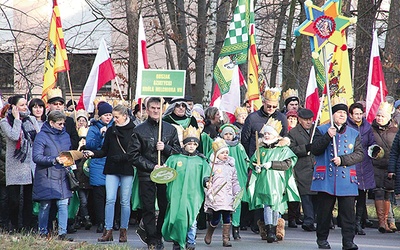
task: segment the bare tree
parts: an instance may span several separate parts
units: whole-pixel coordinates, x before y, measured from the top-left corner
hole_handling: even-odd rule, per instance
[[[386,83],[388,88],[389,94],[395,96],[396,98],[400,98],[400,46],[399,48],[400,40],[399,36],[400,32],[400,1],[392,0],[391,3],[389,12],[388,25],[386,36],[385,45],[384,60],[382,60],[384,63],[384,69],[383,67]]]

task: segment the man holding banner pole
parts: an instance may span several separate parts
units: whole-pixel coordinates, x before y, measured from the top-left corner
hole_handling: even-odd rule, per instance
[[[161,121],[161,100],[157,97],[151,97],[147,102],[146,111],[148,115],[148,119],[143,123],[135,127],[127,153],[138,171],[137,172],[139,179],[139,192],[142,204],[143,214],[143,222],[147,237],[145,240],[150,249],[164,249],[162,239],[161,230],[163,223],[167,206],[166,191],[166,184],[157,184],[150,179],[150,175],[152,171],[162,167],[166,160],[171,154],[180,152],[180,146],[176,129],[168,123]],[[158,218],[156,222],[155,205],[156,197],[158,202],[159,212]],[[161,132],[159,137],[160,126]]]

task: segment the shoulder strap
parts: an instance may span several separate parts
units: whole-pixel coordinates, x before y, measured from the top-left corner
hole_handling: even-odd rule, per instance
[[[52,141],[56,148],[58,152],[59,154],[60,152],[60,151],[57,144],[56,144],[54,140],[49,134],[45,133],[50,139]]]
[[[126,154],[126,152],[124,148],[122,146],[119,139],[118,135],[116,135],[116,138],[119,145],[124,154]]]

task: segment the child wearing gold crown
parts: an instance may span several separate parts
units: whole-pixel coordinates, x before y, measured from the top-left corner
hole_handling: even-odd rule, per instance
[[[282,126],[280,121],[271,118],[263,127],[260,132],[262,136],[258,143],[257,150],[251,158],[249,166],[253,171],[250,182],[249,190],[252,195],[250,198],[250,209],[264,208],[264,221],[259,220],[257,223],[259,225],[261,238],[269,243],[284,239],[284,220],[280,218],[287,208],[287,201],[300,201],[300,197],[295,182],[292,171],[293,167],[297,161],[297,156],[289,149],[290,141],[288,138],[279,136]]]
[[[235,161],[235,166],[237,173],[238,179],[241,189],[245,189],[246,184],[247,180],[248,166],[249,159],[243,146],[240,142],[238,138],[238,128],[231,124],[224,124],[220,129],[220,135],[225,141],[228,146],[229,150],[229,156],[233,157]],[[232,234],[234,239],[236,240],[241,238],[239,232],[241,209],[241,205],[240,202],[235,211],[232,215]]]
[[[196,223],[196,217],[204,200],[203,180],[210,175],[210,168],[206,158],[196,150],[200,141],[200,130],[190,126],[183,131],[183,140],[184,146],[181,153],[170,156],[164,165],[177,170],[177,178],[173,181],[167,184],[167,195],[168,205],[162,229],[162,233],[165,240],[172,240],[174,243],[173,249],[195,249],[196,241],[195,241],[197,221]]]
[[[227,143],[222,138],[218,138],[212,143],[213,151],[210,157],[212,161],[212,175],[206,185],[207,186],[206,193],[205,206],[204,204],[205,211],[211,215],[206,235],[204,241],[208,246],[211,242],[213,233],[220,221],[222,215],[223,225],[223,247],[232,247],[229,237],[231,224],[231,214],[234,210],[233,205],[236,196],[240,191],[240,187],[235,166],[235,160],[228,155],[229,151]]]

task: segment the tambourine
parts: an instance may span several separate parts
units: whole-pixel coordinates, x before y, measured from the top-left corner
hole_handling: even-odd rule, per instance
[[[150,179],[154,182],[158,184],[165,184],[170,182],[176,179],[177,175],[177,173],[175,169],[167,167],[163,167],[152,171],[150,175]]]

